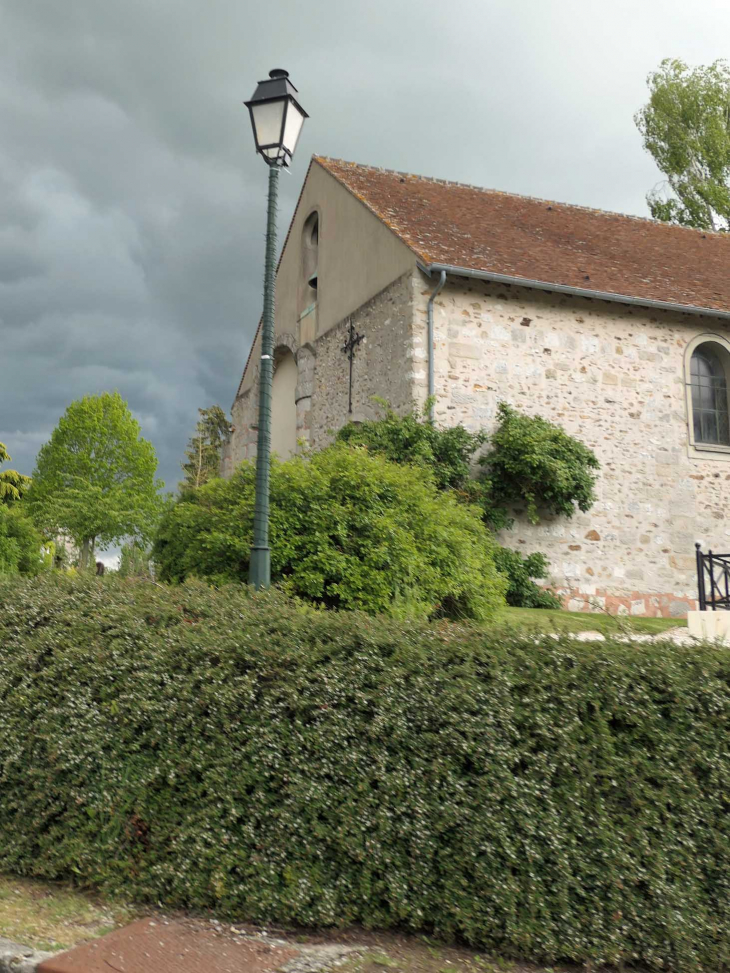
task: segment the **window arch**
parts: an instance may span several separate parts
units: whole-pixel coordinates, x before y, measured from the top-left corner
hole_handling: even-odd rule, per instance
[[[703,335],[695,339],[689,347],[686,378],[690,441],[695,450],[709,450],[730,451],[730,343],[718,335]]]
[[[319,247],[319,213],[315,210],[306,219],[303,225],[301,251],[302,259],[300,294],[300,317],[304,316],[313,310],[317,302],[319,290],[318,269]]]
[[[276,349],[274,357],[274,371],[272,383],[271,416],[271,448],[282,460],[286,460],[296,452],[297,439],[296,432],[296,389],[298,374],[296,359],[288,347],[281,346]]]

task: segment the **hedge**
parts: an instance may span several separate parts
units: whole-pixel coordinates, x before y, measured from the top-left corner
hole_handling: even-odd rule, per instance
[[[167,589],[143,580],[45,577],[0,582],[0,869],[18,874],[62,878],[174,907],[212,908],[229,917],[310,926],[353,923],[418,930],[538,962],[637,963],[653,969],[722,970],[730,958],[730,850],[728,837],[730,657],[715,646],[580,644],[520,637],[504,642],[476,627],[396,623],[355,613],[323,612],[231,585],[216,591],[197,582]]]

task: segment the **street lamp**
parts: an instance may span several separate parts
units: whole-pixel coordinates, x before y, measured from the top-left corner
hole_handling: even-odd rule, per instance
[[[252,98],[245,103],[249,110],[257,150],[269,166],[268,201],[260,373],[253,543],[250,556],[249,581],[256,589],[268,588],[270,584],[269,510],[269,489],[271,422],[271,399],[273,367],[275,300],[276,211],[279,170],[290,165],[306,115],[296,99],[297,90],[288,79],[288,72],[275,68],[269,75],[269,79],[259,82]]]

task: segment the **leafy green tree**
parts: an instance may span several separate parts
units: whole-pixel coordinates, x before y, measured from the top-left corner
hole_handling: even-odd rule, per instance
[[[198,409],[200,418],[196,426],[196,433],[190,440],[185,453],[187,461],[180,465],[185,475],[183,485],[190,487],[199,487],[211,479],[219,476],[221,453],[223,447],[230,437],[232,427],[221,407],[216,405],[206,409]]]
[[[162,506],[157,491],[164,485],[155,478],[157,462],[153,446],[140,436],[140,428],[119,392],[84,397],[72,403],[61,418],[49,442],[41,448],[28,497],[34,519],[41,529],[50,533],[63,532],[69,535],[80,550],[80,567],[84,569],[93,564],[95,545],[104,548],[129,536],[145,539],[151,537]]]
[[[672,196],[655,190],[646,197],[653,217],[661,220],[708,230],[728,230],[730,226],[730,67],[724,60],[692,69],[679,59],[667,59],[647,78],[650,94],[649,102],[634,117],[644,140],[644,146],[653,156],[659,168],[667,177]]]
[[[141,577],[150,578],[150,570],[151,550],[146,546],[136,541],[132,541],[124,544],[121,549],[118,573],[120,577]]]
[[[413,465],[397,465],[380,456],[341,443],[311,455],[271,464],[271,521],[272,579],[294,595],[323,606],[408,617],[490,618],[503,603],[505,583],[492,562],[493,540],[481,521],[479,511],[459,502],[452,493],[439,490],[430,472]],[[193,575],[218,582],[247,580],[253,521],[255,466],[247,462],[241,465],[230,480],[215,479],[198,489],[186,490],[164,517],[152,552],[162,580],[179,581]]]
[[[20,500],[28,490],[31,484],[31,478],[19,473],[14,470],[0,471],[0,504],[9,504]],[[0,464],[10,461],[11,459],[4,444],[0,442]]]

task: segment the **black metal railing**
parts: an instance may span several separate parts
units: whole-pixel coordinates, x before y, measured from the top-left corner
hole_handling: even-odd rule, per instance
[[[706,554],[702,552],[700,543],[696,543],[696,547],[699,607],[700,611],[713,610],[730,610],[730,554],[714,554],[710,549]]]

